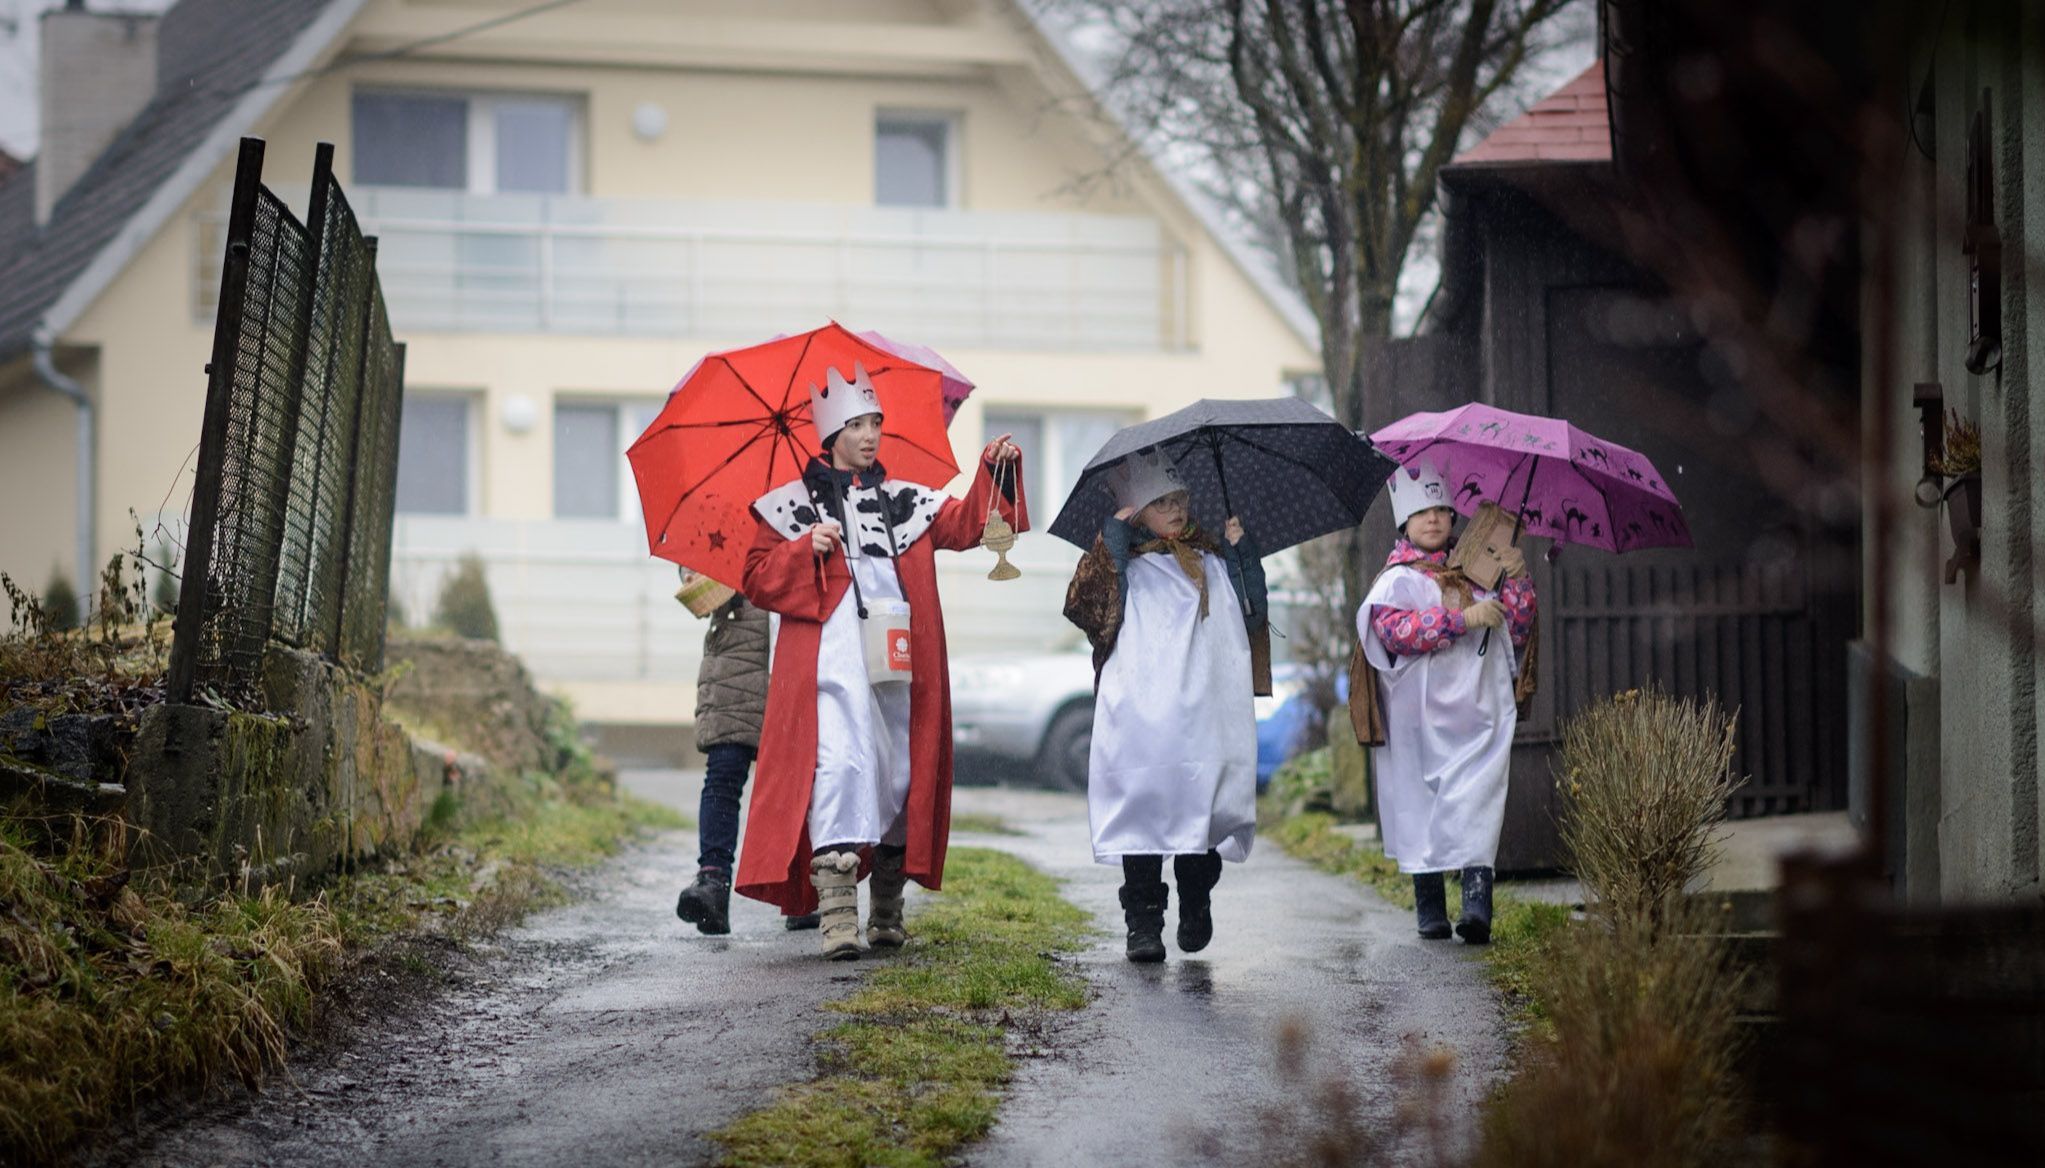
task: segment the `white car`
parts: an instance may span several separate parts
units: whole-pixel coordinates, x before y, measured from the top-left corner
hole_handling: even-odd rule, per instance
[[[954,746],[1031,764],[1044,783],[1062,789],[1085,790],[1094,709],[1094,676],[1090,652],[1083,650],[1034,654],[991,654],[955,657],[949,664]]]
[[[1094,707],[1094,675],[1089,651],[1078,649],[1051,653],[970,655],[951,658],[949,666],[955,748],[1029,765],[1039,782],[1057,789],[1086,790]],[[1283,663],[1274,668],[1274,695],[1257,698],[1259,790],[1298,744],[1299,723],[1305,714],[1305,675],[1298,666]]]

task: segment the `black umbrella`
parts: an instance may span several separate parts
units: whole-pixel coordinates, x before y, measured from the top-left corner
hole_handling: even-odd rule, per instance
[[[1084,549],[1091,547],[1105,519],[1117,510],[1107,479],[1110,468],[1131,455],[1157,447],[1172,459],[1190,491],[1192,517],[1217,535],[1230,515],[1239,517],[1261,553],[1268,554],[1359,523],[1396,464],[1327,413],[1296,396],[1259,400],[1202,400],[1170,414],[1116,432],[1090,460],[1049,531]]]

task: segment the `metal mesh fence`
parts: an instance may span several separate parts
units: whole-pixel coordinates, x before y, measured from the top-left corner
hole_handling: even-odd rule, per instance
[[[301,406],[278,582],[274,637],[294,646],[333,653],[338,632],[348,538],[348,494],[353,465],[357,408],[363,369],[365,324],[375,266],[348,203],[330,174],[316,176],[311,211],[319,242],[318,267],[308,328]]]
[[[360,393],[351,519],[338,657],[345,664],[367,673],[382,668],[387,611],[402,393],[403,348],[392,341],[386,308],[379,285],[372,282],[368,325],[369,334]]]
[[[224,692],[248,692],[258,683],[263,649],[272,637],[370,671],[382,665],[403,356],[392,340],[376,275],[373,243],[364,238],[331,170],[331,146],[319,147],[308,228],[260,181],[262,142],[246,138],[236,176],[181,598],[170,669],[170,700],[190,702],[200,684]]]

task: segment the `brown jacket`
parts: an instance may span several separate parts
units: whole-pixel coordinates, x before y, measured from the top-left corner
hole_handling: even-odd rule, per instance
[[[712,613],[703,644],[703,658],[699,672],[695,720],[697,749],[732,744],[757,747],[764,716],[768,684],[769,614],[737,596]]]

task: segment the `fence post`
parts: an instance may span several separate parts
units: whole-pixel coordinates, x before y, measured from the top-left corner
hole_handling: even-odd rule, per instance
[[[364,237],[363,242],[370,268],[370,278],[364,282],[362,324],[354,339],[357,388],[354,413],[349,426],[340,537],[337,542],[340,554],[334,610],[327,651],[331,660],[340,661],[348,602],[348,584],[357,519],[356,512],[357,483],[360,472],[358,464],[366,404],[371,396],[365,375],[372,331],[377,280],[375,273],[376,237]]]
[[[214,537],[218,519],[230,414],[230,400],[248,276],[250,242],[265,146],[262,138],[244,137],[240,143],[227,232],[211,357],[207,366],[208,386],[195,479],[193,506],[167,678],[167,698],[171,703],[188,704],[193,694],[202,628],[205,624]]]
[[[307,393],[308,358],[314,321],[318,310],[321,265],[328,245],[326,225],[334,148],[330,142],[317,144],[305,226],[308,243],[306,261],[310,284],[297,326],[298,343],[294,348],[287,383],[294,389],[282,420],[286,454],[281,464],[282,473],[276,487],[285,498],[285,515],[280,527],[284,540],[279,555],[279,578],[294,583],[288,619],[294,635],[303,637],[306,606],[311,585],[313,521],[306,515],[304,571],[296,579],[289,574],[283,555],[291,545],[292,509],[290,505],[291,485],[299,470],[296,460],[301,417]],[[327,381],[323,375],[318,386],[323,416]],[[312,469],[315,496],[318,489],[318,463]],[[285,597],[276,597],[277,607],[282,608]]]

